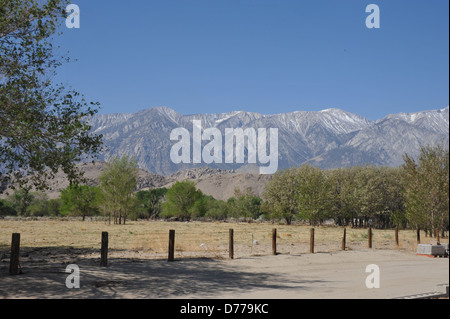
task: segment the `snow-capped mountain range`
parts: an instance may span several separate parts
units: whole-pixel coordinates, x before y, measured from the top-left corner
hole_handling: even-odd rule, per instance
[[[278,170],[307,163],[323,168],[333,168],[367,164],[397,166],[403,163],[402,157],[405,153],[414,156],[419,152],[421,145],[449,144],[449,108],[412,113],[391,114],[377,121],[372,121],[358,115],[334,108],[317,111],[300,111],[270,115],[241,111],[235,111],[227,113],[183,115],[167,107],[156,107],[129,114],[98,114],[89,119],[93,132],[103,134],[107,151],[99,157],[102,161],[113,155],[125,154],[136,157],[140,168],[157,174],[168,175],[182,169],[207,166],[216,168],[255,172],[255,164],[224,164],[176,164],[171,161],[170,150],[176,142],[170,140],[170,132],[176,128],[186,128],[192,136],[193,120],[201,120],[202,129],[213,127],[218,129],[223,133],[226,128],[278,128]]]

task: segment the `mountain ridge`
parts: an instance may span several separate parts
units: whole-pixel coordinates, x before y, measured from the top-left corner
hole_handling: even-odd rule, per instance
[[[100,160],[106,160],[111,156],[125,154],[136,157],[139,167],[153,173],[167,176],[180,170],[207,166],[213,168],[228,170],[233,169],[243,171],[253,166],[247,163],[241,164],[174,164],[169,157],[170,149],[176,142],[170,140],[170,132],[176,128],[185,128],[192,134],[192,120],[200,120],[203,128],[217,128],[223,133],[225,128],[278,128],[279,135],[278,142],[279,159],[277,168],[282,169],[307,163],[326,169],[364,164],[395,166],[401,165],[404,152],[414,156],[419,152],[420,146],[439,143],[448,143],[449,121],[449,107],[412,113],[389,114],[381,119],[373,121],[359,115],[337,108],[329,108],[319,111],[296,111],[287,113],[267,114],[243,111],[183,115],[166,106],[145,109],[132,113],[96,114],[90,120],[93,132],[103,134],[107,151],[100,156]]]

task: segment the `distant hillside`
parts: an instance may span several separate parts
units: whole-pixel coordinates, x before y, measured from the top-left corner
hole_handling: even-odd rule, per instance
[[[152,188],[169,187],[177,181],[188,180],[194,181],[199,189],[204,193],[212,196],[217,199],[226,200],[234,195],[235,186],[244,191],[246,188],[251,187],[256,195],[261,196],[266,182],[271,179],[271,175],[265,175],[245,173],[215,169],[205,167],[180,171],[168,176],[164,176],[151,173],[141,169],[139,171],[139,177],[137,185],[137,190],[146,190]],[[95,162],[94,164],[90,163],[84,163],[76,165],[84,172],[84,176],[87,180],[87,185],[94,186],[99,185],[99,177],[106,164],[105,162]],[[50,183],[52,189],[46,192],[50,199],[59,197],[62,190],[66,188],[70,184],[63,173],[58,173]],[[1,197],[6,197],[4,193]]]

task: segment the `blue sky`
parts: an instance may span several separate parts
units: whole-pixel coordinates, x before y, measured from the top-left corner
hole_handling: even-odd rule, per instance
[[[67,29],[63,23],[61,36],[56,39],[62,53],[68,50],[70,58],[78,60],[62,66],[55,80],[70,85],[92,101],[99,101],[102,108],[99,113],[133,112],[155,106],[168,106],[183,114],[206,113],[218,113],[240,110],[269,114],[302,110],[319,110],[336,107],[376,120],[390,113],[409,112],[447,107],[449,95],[449,1],[445,0],[339,0],[138,0],[124,1],[102,0],[73,0],[80,8],[80,29]],[[368,29],[365,24],[366,16],[365,8],[372,2],[380,7],[380,29]]]

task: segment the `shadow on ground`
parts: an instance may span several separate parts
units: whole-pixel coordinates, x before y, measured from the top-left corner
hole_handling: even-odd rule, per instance
[[[12,276],[8,274],[9,264],[9,257],[5,250],[0,251],[0,298],[136,298],[203,298],[214,297],[223,294],[244,293],[248,291],[272,289],[308,289],[308,284],[323,282],[318,280],[301,279],[280,273],[275,274],[259,271],[255,272],[237,265],[232,260],[221,260],[206,258],[189,258],[177,259],[173,262],[169,262],[165,259],[121,258],[109,258],[107,267],[99,267],[100,260],[98,249],[73,248],[69,247],[46,247],[42,248],[21,248],[21,265],[23,274]],[[80,270],[80,289],[70,289],[66,287],[66,279],[70,274],[65,272],[67,264],[77,264]],[[98,257],[82,257],[97,254]]]

